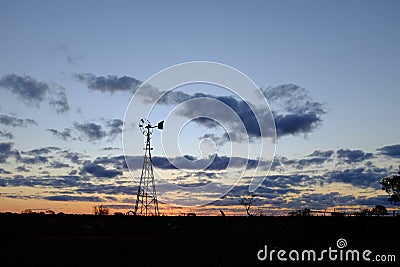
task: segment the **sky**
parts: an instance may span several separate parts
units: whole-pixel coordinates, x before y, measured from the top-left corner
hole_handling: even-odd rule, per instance
[[[248,144],[253,149],[259,148],[261,140],[276,143],[275,157],[259,170],[258,175],[267,177],[254,193],[256,198],[254,211],[270,214],[284,214],[298,208],[357,210],[379,204],[391,207],[379,184],[380,178],[396,173],[400,164],[400,147],[398,118],[400,39],[400,4],[396,1],[255,1],[248,3],[239,1],[1,1],[0,6],[0,156],[0,211],[47,210],[70,213],[92,213],[92,205],[105,204],[113,211],[125,212],[133,209],[143,158],[143,139],[135,122],[124,124],[131,99],[137,96],[139,105],[145,107],[152,93],[168,90],[164,88],[143,89],[141,95],[135,94],[144,82],[164,69],[182,63],[196,61],[209,61],[231,66],[251,79],[268,102],[276,129],[276,139],[260,134],[249,106],[231,91],[212,84],[189,84],[176,88],[158,102],[150,118],[152,123],[168,119],[170,112],[175,114],[162,132],[153,130],[153,159],[160,202],[174,203],[187,198],[186,194],[167,186],[167,182],[192,188],[209,183],[221,185],[226,177],[243,170],[243,160],[249,160],[246,173],[227,195],[216,198],[213,192],[202,192],[193,197],[207,205],[188,207],[161,204],[161,213],[174,214],[190,210],[209,215],[218,215],[221,208],[231,215],[245,213],[239,203],[240,197],[249,194],[248,185],[256,166],[260,161],[256,154],[242,155]],[[233,110],[242,122],[250,141],[245,142],[235,123],[218,108],[189,102],[201,96],[216,100]],[[161,138],[176,128],[172,122],[179,119],[186,122],[177,139]],[[122,132],[129,128],[132,134],[129,145],[133,152],[125,159]],[[180,153],[165,157],[162,147],[179,142]],[[178,169],[172,165],[193,158],[199,165]],[[189,120],[196,115],[208,116],[211,112],[219,119],[220,126],[207,119]],[[231,169],[227,172],[231,145],[237,148]],[[146,117],[141,108],[133,106],[134,117]],[[269,110],[254,104],[268,118]],[[204,169],[203,162],[211,164]]]

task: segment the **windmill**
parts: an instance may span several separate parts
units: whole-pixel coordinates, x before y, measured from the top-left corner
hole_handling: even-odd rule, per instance
[[[144,216],[158,216],[160,215],[156,193],[155,183],[154,182],[153,165],[151,155],[151,151],[152,149],[150,143],[153,128],[156,128],[162,131],[163,127],[164,121],[159,122],[156,126],[152,126],[150,122],[146,119],[141,119],[139,123],[139,127],[141,131],[145,137],[146,141],[144,150],[145,152],[142,170],[141,175],[140,182],[138,190],[137,195],[134,214]]]

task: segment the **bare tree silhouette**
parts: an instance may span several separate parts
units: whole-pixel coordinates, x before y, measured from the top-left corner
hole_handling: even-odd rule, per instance
[[[238,203],[242,204],[245,207],[247,215],[249,216],[253,216],[252,215],[250,212],[251,207],[255,200],[255,194],[248,196],[242,196]]]

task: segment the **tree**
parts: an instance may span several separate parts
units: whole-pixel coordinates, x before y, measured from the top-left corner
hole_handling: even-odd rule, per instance
[[[311,210],[308,208],[303,208],[305,209],[301,209],[294,211],[288,213],[289,216],[311,216]]]
[[[33,214],[33,211],[30,209],[26,209],[21,212],[23,214]]]
[[[380,183],[382,186],[382,190],[384,190],[389,194],[389,198],[388,199],[392,204],[396,204],[400,203],[400,171],[395,175],[388,176],[383,178]]]
[[[381,205],[376,205],[374,208],[370,209],[366,208],[361,210],[361,212],[358,212],[354,213],[354,215],[359,216],[383,216],[388,214],[387,208],[385,206]]]
[[[381,205],[376,205],[371,211],[372,214],[377,216],[386,215],[388,214],[386,207],[385,207]]]
[[[97,205],[93,207],[93,211],[94,215],[107,215],[109,214],[109,210],[106,206],[102,205],[98,205],[97,207]]]
[[[359,212],[355,212],[354,215],[357,216],[370,216],[372,212],[370,209],[366,208],[363,209]]]
[[[251,195],[249,196],[242,196],[238,203],[242,204],[245,207],[247,215],[250,216],[252,216],[251,212],[250,214],[250,209],[255,200],[255,195]]]

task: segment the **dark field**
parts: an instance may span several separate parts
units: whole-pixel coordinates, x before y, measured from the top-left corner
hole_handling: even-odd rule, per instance
[[[28,215],[0,214],[0,232],[2,240],[0,244],[1,266],[178,266],[299,266],[310,266],[312,262],[299,263],[291,261],[283,262],[276,260],[259,262],[256,253],[266,245],[271,249],[297,250],[312,249],[319,252],[330,247],[337,250],[336,241],[340,238],[347,239],[347,249],[356,249],[360,251],[367,249],[372,251],[371,258],[378,254],[395,255],[397,262],[368,262],[330,261],[327,256],[323,266],[399,266],[400,258],[400,218],[356,217],[337,218],[333,217],[150,217],[114,216],[64,215]]]

